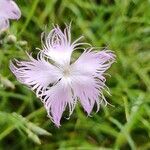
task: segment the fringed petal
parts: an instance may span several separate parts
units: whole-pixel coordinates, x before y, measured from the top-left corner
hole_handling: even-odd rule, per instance
[[[72,43],[71,42],[71,35],[70,31],[71,25],[65,27],[64,32],[60,31],[62,30],[58,27],[60,26],[54,26],[54,28],[45,38],[45,42],[41,42],[43,43],[43,53],[58,64],[62,65],[69,64],[70,64],[71,55],[74,50],[81,45],[87,44],[85,43],[81,43],[79,42],[81,38],[81,37],[77,39],[77,40]],[[43,40],[43,35],[45,34],[42,34],[42,38]]]
[[[96,103],[97,107],[97,111],[99,110],[101,102],[105,102],[103,103],[107,104],[107,102],[103,94],[102,90],[107,90],[105,83],[106,80],[103,73],[109,68],[114,61],[115,57],[115,55],[110,51],[106,50],[98,52],[92,51],[91,50],[93,49],[89,49],[89,50],[84,51],[81,55],[75,62],[76,63],[72,64],[72,74],[73,72],[72,81],[72,88],[74,92],[75,96],[79,97],[79,102],[80,100],[81,104],[87,113],[90,114],[95,103]]]
[[[91,112],[95,103],[99,100],[99,86],[100,85],[96,84],[95,80],[92,76],[76,75],[77,76],[72,76],[71,83],[71,87],[73,91],[74,95],[74,97],[78,97],[79,100],[84,109],[88,114],[89,116]]]
[[[62,115],[68,105],[69,111],[69,116],[71,115],[74,109],[76,103],[76,99],[73,97],[72,92],[70,87],[64,84],[62,80],[54,86],[49,90],[45,91],[44,95],[43,93],[43,99],[41,96],[41,98],[48,113],[48,115],[58,128],[60,125],[60,121],[62,117]]]
[[[43,91],[50,87],[51,86],[61,78],[61,76],[60,72],[57,67],[54,66],[45,60],[42,54],[43,53],[39,53],[37,60],[32,57],[32,56],[28,54],[30,60],[28,61],[21,61],[15,60],[15,63],[11,62],[10,64],[10,68],[11,70],[19,81],[24,84],[28,86],[33,90],[36,91],[36,95],[38,96],[42,95]]]
[[[74,66],[72,67],[79,71],[81,70],[82,72],[83,73],[87,75],[97,75],[97,73],[101,74],[107,70],[111,65],[114,61],[115,59],[115,55],[111,52],[113,51],[105,50],[98,52],[92,51],[92,47],[91,49],[85,50],[81,55],[75,62],[72,66]]]

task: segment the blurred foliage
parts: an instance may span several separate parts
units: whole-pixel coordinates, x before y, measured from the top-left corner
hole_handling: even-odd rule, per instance
[[[8,31],[0,35],[0,113],[0,149],[5,150],[28,150],[49,150],[53,149],[66,150],[109,150],[114,149],[131,150],[146,150],[150,149],[150,13],[149,8],[150,4],[150,0],[16,0],[22,11],[22,17],[20,20],[11,22],[11,27]],[[93,112],[92,117],[87,117],[79,103],[69,121],[64,117],[61,122],[62,126],[58,129],[53,124],[47,116],[42,104],[38,98],[27,88],[16,81],[9,69],[9,60],[15,58],[22,59],[26,59],[25,51],[37,53],[36,47],[41,47],[40,39],[40,35],[45,29],[50,30],[53,24],[58,24],[63,28],[66,22],[68,24],[72,21],[72,40],[84,34],[85,40],[86,41],[97,47],[107,47],[115,52],[117,56],[117,61],[108,72],[113,76],[107,78],[107,84],[110,89],[112,96],[105,94],[107,99],[114,107],[109,106],[107,107],[102,106],[101,111],[96,114]]]

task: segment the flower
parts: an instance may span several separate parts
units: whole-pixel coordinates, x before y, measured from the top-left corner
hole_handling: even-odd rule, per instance
[[[71,62],[71,56],[74,51],[83,47],[86,43],[79,42],[82,37],[79,38],[72,43],[71,40],[70,26],[67,26],[64,30],[64,32],[60,30],[59,26],[54,26],[50,33],[45,37],[45,42],[42,42],[42,48],[39,52],[36,59],[27,53],[29,60],[27,61],[21,61],[15,60],[15,62],[10,62],[10,69],[20,82],[26,85],[31,88],[31,90],[35,91],[37,97],[40,98],[44,105],[50,118],[55,124],[58,128],[60,125],[60,121],[63,113],[67,107],[69,110],[69,116],[71,115],[75,107],[76,102],[79,101],[89,116],[95,104],[97,105],[97,111],[99,110],[101,102],[107,103],[103,94],[103,89],[106,89],[104,73],[111,65],[115,61],[115,56],[112,51],[108,50],[96,51],[92,47],[88,48],[83,48],[84,51],[81,55],[75,62]]]
[[[9,26],[9,19],[19,19],[21,16],[21,12],[19,8],[16,3],[12,0],[0,0],[0,31],[7,29]]]

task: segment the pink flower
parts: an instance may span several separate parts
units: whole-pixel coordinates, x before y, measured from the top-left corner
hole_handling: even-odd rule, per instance
[[[3,30],[7,29],[9,26],[9,19],[19,19],[21,17],[21,13],[19,8],[16,3],[12,0],[0,0],[0,31]]]
[[[81,38],[79,38],[72,43],[71,44],[71,39],[70,26],[67,26],[63,33],[57,25],[47,36],[42,44],[43,48],[39,52],[36,59],[27,53],[29,60],[27,61],[20,61],[16,60],[10,63],[10,68],[19,81],[24,84],[31,88],[42,101],[47,111],[48,115],[51,119],[56,125],[58,128],[60,125],[60,121],[63,113],[67,107],[69,110],[69,116],[71,115],[75,107],[76,102],[79,101],[89,116],[94,105],[97,104],[97,110],[99,110],[100,104],[103,102],[107,103],[103,94],[103,89],[106,89],[104,73],[111,65],[115,59],[115,55],[109,50],[98,51],[98,52],[92,50],[95,48],[88,48],[83,49],[84,51],[78,59],[74,62],[71,61],[71,55],[76,49],[80,49],[85,43],[78,42]]]

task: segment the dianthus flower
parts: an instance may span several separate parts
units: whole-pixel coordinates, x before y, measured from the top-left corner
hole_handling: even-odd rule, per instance
[[[19,19],[21,16],[21,12],[19,8],[16,3],[12,0],[0,0],[0,31],[3,30],[7,29],[9,26],[9,19]]]
[[[111,65],[115,61],[115,56],[112,51],[108,50],[96,51],[92,47],[88,48],[83,48],[83,52],[73,63],[71,57],[73,52],[83,47],[85,43],[79,42],[81,37],[73,42],[71,40],[70,26],[67,26],[62,32],[59,27],[60,26],[55,26],[46,37],[44,42],[42,42],[42,48],[39,52],[36,59],[27,53],[29,60],[25,61],[20,61],[16,60],[10,63],[10,68],[13,73],[20,82],[26,85],[30,88],[35,92],[37,97],[41,99],[47,111],[48,115],[58,128],[60,126],[60,122],[62,115],[67,107],[69,111],[69,116],[71,115],[75,107],[77,101],[79,101],[89,116],[95,104],[97,107],[97,111],[99,110],[101,102],[107,103],[103,94],[103,89],[106,89],[104,73]]]

